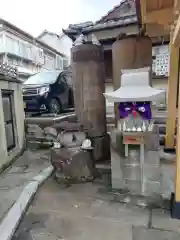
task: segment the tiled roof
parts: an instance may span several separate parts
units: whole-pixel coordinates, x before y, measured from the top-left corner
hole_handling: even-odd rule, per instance
[[[136,13],[136,11],[130,11],[129,14],[127,13],[117,16],[114,18],[108,18],[110,19],[106,20],[107,16],[117,10],[119,7],[119,9],[125,5],[123,4],[134,4],[134,1],[132,0],[125,0],[120,3],[120,4],[116,6],[105,15],[99,20],[93,24],[93,22],[87,22],[76,24],[70,24],[68,28],[63,30],[64,33],[67,34],[75,35],[81,33],[85,33],[102,29],[112,28],[116,27],[123,26],[135,23],[138,21]]]
[[[114,8],[110,10],[103,16],[97,21],[96,20],[96,24],[101,22],[106,18],[107,18],[109,14],[113,13],[115,11],[119,8],[120,8],[125,4],[131,3],[129,4],[133,3],[134,5],[134,0],[121,0],[123,1],[119,1],[121,2],[117,5],[113,7]]]
[[[131,16],[127,18],[116,20],[118,21],[114,21],[114,20],[103,23],[95,24],[94,26],[85,28],[84,30],[83,28],[83,32],[87,32],[95,30],[98,30],[106,28],[112,28],[120,26],[123,26],[135,23],[137,22],[137,16],[135,15],[133,16]]]

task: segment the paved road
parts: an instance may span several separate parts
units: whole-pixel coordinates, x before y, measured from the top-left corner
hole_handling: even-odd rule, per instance
[[[114,195],[103,193],[99,191],[102,185],[96,184],[78,184],[64,189],[57,184],[53,179],[49,179],[41,188],[35,198],[19,228],[15,234],[13,240],[81,240],[133,240],[180,240],[180,226],[179,221],[170,219],[169,214],[160,210],[155,210],[151,211],[147,209],[124,205],[114,201]]]

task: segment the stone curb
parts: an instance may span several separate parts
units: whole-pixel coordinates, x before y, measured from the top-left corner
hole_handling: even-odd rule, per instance
[[[52,173],[54,169],[52,166],[50,166],[42,171],[42,172],[31,180],[25,187],[22,192],[20,196],[12,207],[8,212],[2,221],[0,225],[0,240],[11,240],[26,210],[33,197],[36,193],[38,189],[43,183]]]

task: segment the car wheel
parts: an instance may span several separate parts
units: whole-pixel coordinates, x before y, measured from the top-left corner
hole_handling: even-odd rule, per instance
[[[53,114],[60,114],[61,110],[61,107],[59,103],[56,99],[52,99],[49,104],[49,112]]]

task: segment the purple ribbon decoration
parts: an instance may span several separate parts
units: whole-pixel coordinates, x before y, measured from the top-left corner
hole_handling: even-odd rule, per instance
[[[135,118],[137,114],[138,113],[143,119],[147,120],[151,120],[152,118],[151,106],[150,102],[138,102],[136,103],[128,102],[126,103],[120,103],[118,108],[119,108],[120,119],[121,118],[125,118],[129,116],[129,114],[132,114]]]

